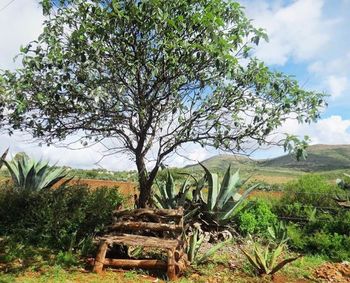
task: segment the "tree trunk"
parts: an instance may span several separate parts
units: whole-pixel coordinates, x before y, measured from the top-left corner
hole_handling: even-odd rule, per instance
[[[155,167],[148,173],[143,156],[139,156],[137,157],[136,158],[136,163],[138,171],[139,191],[139,196],[136,205],[139,208],[146,208],[150,206],[151,205],[151,201],[152,189],[153,182],[157,174],[159,167],[159,165],[155,165]]]
[[[137,157],[136,158],[136,162],[138,171],[139,191],[139,196],[136,204],[135,205],[139,208],[146,208],[149,204],[150,199],[151,195],[151,188],[152,184],[149,184],[148,179],[148,174],[147,169],[145,165],[144,158],[141,156]]]

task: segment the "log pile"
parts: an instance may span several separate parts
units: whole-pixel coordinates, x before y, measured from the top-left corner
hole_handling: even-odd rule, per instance
[[[96,239],[99,243],[99,248],[95,259],[93,272],[101,272],[104,266],[109,266],[125,268],[165,269],[170,280],[175,280],[184,271],[188,264],[186,253],[184,251],[184,242],[181,238],[183,230],[183,208],[175,210],[169,209],[140,209],[115,211],[113,215],[113,224],[109,226],[106,233]],[[161,249],[167,252],[167,262],[155,259],[118,259],[106,258],[107,249],[115,244],[130,246],[138,246]]]

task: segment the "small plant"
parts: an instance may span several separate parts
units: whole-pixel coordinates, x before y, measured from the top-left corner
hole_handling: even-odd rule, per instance
[[[277,243],[282,243],[282,244],[286,243],[289,239],[286,225],[281,221],[280,221],[276,224],[274,224],[267,229],[268,232],[271,238]]]
[[[336,182],[337,186],[341,188],[341,189],[348,190],[350,189],[350,175],[345,173],[342,174],[345,176],[341,179],[336,179]]]
[[[203,234],[201,232],[200,226],[197,222],[194,226],[194,230],[187,238],[187,247],[186,251],[188,259],[189,262],[193,264],[200,264],[204,263],[220,249],[224,247],[227,244],[232,242],[232,238],[230,238],[226,240],[216,244],[203,254],[199,256],[199,251],[203,243],[205,238]]]
[[[190,185],[188,181],[189,177],[183,183],[178,191],[176,190],[176,186],[172,175],[168,169],[166,182],[157,183],[159,194],[154,194],[154,201],[155,205],[159,208],[168,209],[173,209],[177,208],[181,206],[185,206],[187,200],[187,195],[190,189]]]
[[[74,266],[78,264],[78,261],[77,256],[70,251],[59,251],[56,258],[56,263],[61,266],[64,267],[69,267]]]
[[[292,262],[298,259],[301,255],[283,260],[278,262],[279,257],[281,256],[286,246],[282,243],[278,244],[276,248],[274,245],[268,245],[264,248],[260,247],[258,243],[254,243],[253,254],[251,254],[246,251],[242,249],[241,250],[247,258],[249,262],[260,276],[265,275],[271,275],[277,272],[281,269],[287,264]]]
[[[27,191],[40,191],[44,189],[52,187],[66,176],[66,169],[50,167],[47,162],[37,162],[29,158],[25,155],[18,158],[8,162],[3,158],[1,159],[9,171],[16,188]]]

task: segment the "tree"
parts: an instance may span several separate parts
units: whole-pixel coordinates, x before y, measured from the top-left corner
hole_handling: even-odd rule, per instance
[[[253,26],[238,3],[225,0],[148,0],[140,1],[94,0],[46,1],[41,3],[46,17],[43,33],[37,39],[21,49],[23,67],[14,72],[3,71],[0,81],[3,89],[2,102],[3,126],[11,133],[17,129],[30,131],[33,136],[51,144],[64,139],[69,135],[83,132],[86,138],[92,141],[115,139],[121,145],[110,150],[123,150],[134,156],[139,176],[139,207],[145,207],[150,199],[152,185],[162,161],[177,149],[188,142],[237,152],[242,149],[247,141],[254,140],[260,145],[268,142],[269,134],[293,114],[300,122],[309,122],[319,117],[319,107],[323,105],[323,94],[301,89],[295,80],[279,72],[273,72],[261,62],[252,56],[252,49],[262,39],[267,39],[264,31]],[[151,168],[147,167],[147,158],[151,153],[156,156]]]

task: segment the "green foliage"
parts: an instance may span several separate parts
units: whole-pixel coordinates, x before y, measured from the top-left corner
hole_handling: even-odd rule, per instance
[[[254,27],[238,2],[223,0],[193,1],[182,0],[136,1],[114,1],[82,0],[56,1],[58,8],[51,9],[50,1],[46,0],[42,2],[44,14],[48,16],[43,25],[43,31],[36,40],[21,48],[22,67],[14,71],[7,70],[0,73],[0,111],[3,116],[0,126],[6,124],[10,134],[19,129],[25,129],[48,145],[77,132],[86,134],[81,144],[85,145],[107,138],[117,140],[135,158],[140,178],[140,205],[145,206],[151,196],[151,187],[157,172],[165,158],[185,144],[190,143],[237,151],[252,137],[260,145],[269,142],[269,135],[293,114],[301,122],[309,122],[319,118],[319,111],[324,105],[324,94],[302,89],[297,82],[288,75],[270,70],[265,64],[252,56],[252,49],[267,37],[262,29]],[[153,166],[148,173],[146,163],[147,157],[156,147],[158,152]],[[244,114],[253,113],[248,120]]]
[[[306,251],[307,240],[306,236],[304,232],[298,225],[292,224],[287,226],[287,233],[290,240],[289,243],[291,247],[299,251]]]
[[[206,195],[202,193],[205,183],[205,182],[199,180],[197,187],[193,193],[193,199],[199,201],[200,205],[200,218],[206,223],[210,225],[224,225],[230,222],[237,212],[243,202],[247,197],[258,185],[258,184],[252,186],[245,190],[243,194],[241,194],[237,191],[241,188],[242,182],[239,176],[239,171],[232,175],[230,165],[228,168],[221,183],[219,182],[218,175],[209,171],[203,164],[202,166],[205,171],[205,177],[202,179],[208,182],[208,191]]]
[[[67,168],[68,176],[71,177],[86,179],[91,179],[108,180],[119,181],[136,182],[137,180],[137,172],[135,171],[116,171],[118,172],[109,171],[105,169],[92,169],[88,170],[84,169],[77,169]]]
[[[159,193],[154,195],[156,206],[164,208],[175,208],[181,206],[185,207],[185,220],[191,220],[192,222],[199,221],[208,227],[215,226],[222,226],[228,224],[241,206],[242,203],[253,189],[258,185],[254,185],[245,190],[243,194],[237,193],[241,187],[242,182],[239,176],[239,171],[232,175],[230,165],[228,168],[221,183],[219,182],[218,175],[209,171],[204,165],[201,165],[205,171],[204,177],[197,181],[193,176],[189,175],[177,190],[174,179],[169,170],[167,176],[167,181],[157,185]],[[194,184],[189,182],[190,178],[194,180]],[[188,195],[192,186],[191,192],[192,198]]]
[[[290,239],[289,243],[291,247],[299,251],[305,252],[310,254],[319,255],[338,261],[348,261],[350,258],[350,237],[346,235],[341,235],[337,233],[333,233],[321,231],[316,232],[312,234],[307,233],[306,231],[295,226],[290,226],[292,227],[288,227],[288,234]]]
[[[240,211],[239,212],[236,217],[235,217],[238,229],[244,235],[253,234],[257,234],[267,236],[268,227],[277,223],[277,216],[272,212],[272,208],[270,203],[261,199],[256,200],[252,201]]]
[[[301,177],[296,181],[289,182],[285,187],[283,196],[276,208],[279,215],[285,217],[294,217],[312,219],[315,217],[317,211],[326,211],[338,208],[333,198],[340,190],[340,189],[328,182],[323,176],[314,174],[309,174]]]
[[[277,243],[286,243],[289,239],[287,233],[287,228],[284,222],[280,221],[276,223],[275,224],[274,222],[272,226],[269,226],[267,230],[271,238]]]
[[[78,260],[77,256],[70,251],[59,251],[56,257],[56,264],[57,264],[63,267],[69,268],[69,267],[77,265],[78,261]]]
[[[195,264],[200,264],[204,263],[209,260],[209,258],[213,256],[218,250],[222,248],[226,245],[230,243],[232,243],[232,238],[230,238],[224,241],[218,243],[213,246],[209,249],[203,254],[199,254],[199,251],[205,239],[205,238],[201,231],[198,222],[197,225],[195,223],[193,231],[186,236],[186,243],[187,241],[186,250],[187,256],[190,263]]]
[[[44,162],[37,162],[25,155],[21,155],[15,159],[11,161],[7,161],[3,159],[3,162],[6,166],[10,173],[16,188],[22,191],[40,191],[52,187],[66,176],[66,170],[62,168],[49,167],[48,163]]]
[[[28,191],[22,192],[14,190],[11,188],[2,188],[0,191],[0,235],[9,235],[21,242],[63,250],[69,251],[73,249],[82,249],[86,248],[89,238],[104,228],[111,221],[111,214],[113,210],[122,200],[116,188],[100,188],[95,190],[91,190],[85,186],[65,186],[54,190],[34,191]]]
[[[241,250],[251,264],[259,275],[264,275],[273,274],[277,272],[281,269],[287,264],[297,260],[300,256],[289,258],[279,261],[278,260],[281,255],[286,247],[286,244],[281,243],[276,246],[272,245],[268,245],[263,248],[259,244],[255,242],[253,248],[253,252],[252,254],[242,249]]]
[[[288,135],[284,143],[284,150],[287,151],[295,157],[297,161],[306,159],[308,155],[306,150],[310,141],[310,139],[308,136],[304,136],[304,140],[300,140],[297,136],[293,135]]]
[[[350,212],[345,208],[339,207],[334,198],[343,190],[333,185],[320,175],[309,174],[303,176],[296,181],[291,182],[286,185],[284,195],[274,208],[274,212],[281,217],[288,219],[290,224],[287,226],[290,247],[301,252],[313,254],[318,254],[336,260],[349,260],[350,256],[349,249],[346,247],[349,240],[350,218]]]
[[[189,191],[191,186],[189,182],[190,175],[188,176],[181,186],[179,190],[176,189],[176,185],[173,177],[170,171],[168,169],[166,182],[157,183],[158,190],[159,194],[154,194],[154,202],[157,207],[167,209],[172,209],[180,207],[184,207],[188,199],[187,195]]]

